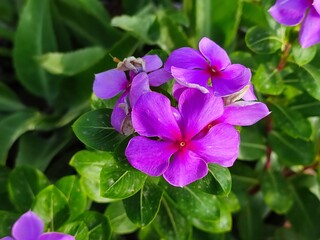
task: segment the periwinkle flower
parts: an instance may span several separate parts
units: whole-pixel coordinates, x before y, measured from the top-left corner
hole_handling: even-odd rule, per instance
[[[67,234],[55,232],[51,232],[43,233],[44,229],[44,223],[36,214],[31,211],[27,211],[29,212],[24,213],[14,224],[12,228],[12,237],[7,236],[7,237],[2,238],[1,240],[75,240],[75,237],[72,236]]]
[[[301,27],[299,35],[299,40],[300,44],[303,48],[307,48],[311,46],[320,42],[320,0],[277,0],[275,4],[269,9],[269,12],[274,19],[278,22],[284,25],[289,26],[293,26],[297,25],[301,23]]]
[[[232,64],[225,50],[209,39],[205,37],[199,41],[199,49],[200,51],[187,47],[180,48],[172,52],[165,64],[164,68],[171,73],[178,83],[189,88],[196,88],[200,90],[204,93],[213,92],[215,96],[227,96],[239,91],[249,84],[251,77],[251,70],[240,64]]]
[[[117,69],[112,69],[95,75],[95,78],[93,86],[93,91],[97,97],[104,99],[109,99],[120,93],[122,93],[115,106],[111,116],[111,124],[117,131],[123,134],[128,135],[134,131],[132,127],[130,127],[131,123],[131,109],[140,95],[151,90],[148,86],[159,86],[173,77],[162,68],[162,60],[156,55],[147,55],[141,58],[129,57],[118,63]],[[128,77],[124,71],[129,71]]]
[[[163,175],[166,180],[172,185],[182,187],[187,185],[205,176],[208,172],[207,164],[212,163],[216,163],[226,167],[232,166],[238,155],[239,143],[239,133],[232,125],[224,123],[211,124],[215,120],[222,116],[224,111],[224,104],[222,98],[219,98],[210,93],[204,94],[196,89],[187,89],[181,95],[179,99],[178,108],[171,107],[169,99],[159,93],[153,92],[146,93],[140,97],[133,108],[132,115],[133,125],[136,131],[141,136],[136,136],[130,140],[125,152],[127,158],[131,165],[137,169],[151,176],[158,176]]]

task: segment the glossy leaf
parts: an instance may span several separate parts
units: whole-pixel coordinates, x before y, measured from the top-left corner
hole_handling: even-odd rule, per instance
[[[116,201],[118,202],[111,203],[108,207],[105,213],[105,216],[107,216],[110,222],[111,227],[113,231],[114,232],[118,234],[126,234],[131,233],[137,230],[139,228],[135,224],[131,222],[127,215],[122,201]]]
[[[301,84],[308,93],[313,97],[320,101],[320,71],[318,68],[311,65],[305,65],[301,68],[299,69],[298,74]]]
[[[69,76],[73,76],[84,71],[93,66],[104,57],[106,53],[104,49],[100,47],[89,47],[72,52],[64,53],[49,53],[39,56],[37,59],[39,63],[44,69],[53,74],[58,74]]]
[[[97,202],[110,202],[110,199],[101,197],[100,194],[100,174],[103,167],[105,165],[109,166],[114,164],[114,160],[112,155],[107,152],[95,152],[83,150],[76,153],[72,158],[69,164],[74,167],[77,171],[81,177],[80,181],[81,185],[88,196],[90,198]]]
[[[8,152],[14,142],[24,133],[35,128],[40,119],[39,113],[29,110],[21,111],[13,113],[0,120],[0,130],[1,134],[0,143],[0,164],[3,165],[5,164]]]
[[[59,228],[59,232],[62,232],[73,236],[77,239],[85,240],[89,240],[89,232],[88,228],[84,222],[82,221],[76,221],[78,222],[74,222],[66,224]]]
[[[313,142],[296,139],[284,134],[281,134],[275,131],[272,131],[269,136],[269,142],[272,148],[279,157],[279,161],[286,165],[308,165],[312,164],[315,158],[314,146]]]
[[[293,201],[293,195],[290,188],[289,184],[283,176],[278,172],[271,170],[265,171],[261,179],[261,186],[264,199],[267,205],[273,210],[279,214],[282,214],[287,212],[292,207]]]
[[[246,34],[245,40],[247,45],[249,49],[256,53],[261,54],[270,54],[275,52],[282,47],[282,40],[280,39],[271,32],[263,28],[261,28],[257,26],[256,26],[249,29]]]
[[[255,160],[259,159],[264,156],[265,156],[266,152],[265,140],[264,136],[260,133],[258,128],[254,126],[249,126],[251,127],[242,127],[240,132],[241,136],[240,149],[238,158],[244,160]]]
[[[103,240],[109,240],[111,236],[111,229],[110,224],[107,218],[103,215],[97,212],[91,211],[86,211],[77,218],[78,221],[83,221],[86,225],[89,231],[89,240],[98,240],[96,239]]]
[[[272,104],[270,108],[272,112],[272,117],[277,128],[280,129],[285,132],[292,137],[307,140],[310,138],[312,131],[310,122],[306,119],[305,119],[303,115],[293,110],[288,109],[277,104]]]
[[[0,237],[10,236],[11,234],[11,229],[15,221],[19,218],[19,214],[13,213],[14,212],[4,211],[0,210],[0,217],[1,215],[0,222]]]
[[[26,4],[21,15],[17,31],[15,35],[14,62],[18,77],[20,81],[28,91],[37,96],[43,97],[50,103],[52,103],[58,93],[60,80],[46,73],[38,64],[35,59],[35,57],[41,55],[46,52],[52,51],[56,51],[57,47],[51,19],[50,6],[50,0],[29,0]],[[31,28],[33,32],[29,32]]]
[[[72,219],[79,215],[84,211],[86,210],[87,206],[87,198],[85,193],[81,187],[79,179],[75,176],[67,176],[60,179],[60,180],[55,183],[55,185],[65,196],[67,200],[69,206],[71,218]]]
[[[51,185],[40,191],[34,200],[32,208],[32,211],[36,213],[53,232],[65,223],[69,219],[70,215],[70,210],[68,205],[68,201],[66,197],[58,188],[53,185]]]
[[[124,136],[115,131],[111,125],[110,120],[111,113],[110,109],[99,109],[97,110],[91,111],[84,114],[73,124],[73,129],[76,135],[83,143],[92,148],[97,150],[108,151],[114,150],[115,146],[124,139]]]
[[[307,64],[315,57],[317,50],[315,46],[307,48],[303,48],[299,45],[298,44],[294,44],[292,47],[292,54],[293,60],[297,65],[302,66]]]
[[[14,205],[19,212],[23,213],[30,209],[35,198],[38,193],[47,186],[49,185],[49,181],[43,173],[36,169],[30,167],[24,166],[20,166],[22,167],[17,167],[13,170],[11,172],[9,176],[8,184],[8,188],[11,200]]]
[[[129,198],[123,200],[124,207],[129,218],[132,222],[142,227],[147,225],[154,220],[155,217],[159,210],[163,192],[158,186],[154,184],[151,180],[147,180],[139,192]]]
[[[5,111],[12,112],[24,109],[25,107],[21,102],[15,92],[13,91],[3,83],[1,81],[0,84],[0,111]]]

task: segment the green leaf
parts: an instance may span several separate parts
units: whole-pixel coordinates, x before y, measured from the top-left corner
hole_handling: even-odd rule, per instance
[[[297,70],[299,78],[299,80],[305,90],[313,97],[320,101],[320,71],[318,68],[311,65],[305,65],[303,66]]]
[[[219,184],[224,194],[227,195],[230,193],[232,184],[231,177],[231,175],[228,168],[223,167],[217,164],[209,164],[208,167],[209,171],[214,177]]]
[[[105,213],[105,216],[107,216],[110,222],[111,227],[113,231],[114,232],[118,234],[126,234],[131,233],[137,230],[138,228],[135,224],[131,222],[127,215],[123,205],[123,201],[116,201],[118,202],[111,203],[108,207]]]
[[[320,102],[309,95],[305,94],[303,94],[298,96],[297,96],[289,106],[289,108],[295,111],[299,111],[301,113],[306,117],[315,116],[320,116]]]
[[[14,63],[18,78],[25,88],[36,96],[44,97],[51,104],[56,97],[59,90],[60,79],[49,75],[39,66],[35,59],[35,57],[50,51],[56,51],[57,48],[51,20],[50,7],[50,0],[30,0],[27,1],[22,13],[15,37],[13,57],[14,57]],[[33,32],[29,32],[31,28]]]
[[[147,177],[145,174],[133,168],[128,164],[122,164],[118,162],[112,165],[105,165],[102,170],[100,176],[100,184],[101,196],[108,198],[115,199],[122,199],[127,198],[133,195],[139,191],[142,187]]]
[[[294,44],[292,47],[292,56],[293,60],[297,65],[302,66],[308,64],[315,56],[317,52],[317,50],[316,46],[314,46],[307,48],[303,48],[299,45],[301,44]]]
[[[65,196],[69,205],[71,218],[72,219],[79,215],[86,210],[87,206],[87,198],[85,193],[81,187],[79,179],[75,176],[67,176],[60,179],[60,180],[55,183],[55,185]]]
[[[296,165],[310,165],[314,162],[315,158],[314,144],[310,141],[305,141],[300,139],[296,139],[284,134],[281,134],[273,130],[269,135],[269,143],[271,147],[279,157],[279,161],[284,164],[289,166]]]
[[[257,160],[265,156],[266,152],[265,138],[264,137],[259,131],[259,130],[256,126],[252,126],[250,127],[242,127],[240,132],[241,136],[240,149],[238,158],[244,160]]]
[[[107,218],[103,215],[97,212],[91,211],[87,211],[80,215],[77,219],[77,221],[83,221],[86,225],[89,231],[89,240],[109,240],[111,236],[111,229],[110,224]]]
[[[25,107],[20,101],[14,91],[13,91],[3,83],[1,81],[0,84],[0,111],[4,111],[13,112],[24,109]]]
[[[39,122],[40,116],[38,112],[28,110],[13,113],[0,120],[0,130],[1,134],[0,143],[0,166],[5,164],[8,152],[14,142],[24,133],[30,130],[35,129],[38,122]]]
[[[147,225],[153,221],[159,210],[163,192],[161,189],[150,180],[147,180],[139,192],[129,198],[123,200],[124,207],[129,218],[133,223],[143,227]]]
[[[180,188],[173,187],[168,184],[164,183],[164,189],[166,193],[174,203],[176,208],[178,209],[184,214],[190,217],[197,218],[204,221],[217,220],[220,215],[220,203],[215,195],[208,194],[204,192],[198,191],[188,187]]]
[[[261,180],[261,187],[264,199],[267,205],[278,214],[282,214],[287,212],[292,207],[293,201],[293,196],[289,184],[283,176],[278,172],[272,170],[268,170],[263,173]]]
[[[110,202],[110,199],[101,197],[100,194],[100,174],[102,169],[104,165],[110,165],[114,164],[114,160],[112,154],[107,152],[95,152],[83,150],[76,153],[72,158],[69,164],[74,167],[81,176],[80,182],[85,191],[89,198],[97,202]]]
[[[260,64],[257,70],[253,76],[252,81],[257,91],[261,92],[261,93],[273,95],[277,95],[281,94],[284,89],[284,84],[280,74],[277,70],[276,68],[271,69],[267,69],[267,66]]]
[[[246,45],[247,45],[249,49],[256,53],[261,54],[271,54],[275,52],[282,47],[282,40],[266,29],[256,26],[254,26],[247,31],[245,38]]]
[[[16,166],[23,165],[30,165],[39,169],[43,171],[47,168],[51,161],[62,148],[66,146],[66,144],[70,142],[72,133],[71,129],[63,129],[61,130],[57,130],[50,136],[46,136],[45,138],[34,132],[24,134],[19,140],[19,147],[16,159]],[[37,145],[37,148],[33,147]]]
[[[82,221],[79,221],[75,222],[66,224],[61,227],[60,227],[58,231],[61,232],[71,235],[75,237],[75,239],[85,240],[89,240],[89,232],[88,228],[84,222]]]
[[[121,29],[129,32],[134,36],[137,38],[142,40],[148,43],[152,43],[149,36],[148,37],[148,32],[151,26],[155,20],[155,16],[153,15],[137,15],[133,16],[123,15],[122,16],[118,16],[113,18],[111,22],[112,26],[121,28]]]
[[[16,220],[18,219],[19,215],[15,213],[0,210],[0,217],[1,215],[0,222],[0,237],[10,236],[11,234],[11,229]]]
[[[88,146],[92,148],[97,150],[108,151],[114,150],[115,146],[126,137],[121,135],[112,128],[110,120],[111,114],[111,109],[99,109],[92,111],[86,113],[76,120],[72,127],[76,135],[79,139],[81,141]]]
[[[22,167],[17,167],[11,171],[9,178],[8,184],[8,188],[11,200],[14,205],[19,212],[23,213],[30,209],[33,201],[38,193],[47,186],[49,185],[49,181],[43,173],[36,169],[30,167],[24,166],[20,166]]]
[[[307,240],[307,238],[298,234],[291,229],[289,228],[279,228],[275,233],[275,240]]]
[[[283,107],[277,104],[272,104],[270,108],[272,112],[272,117],[274,121],[276,128],[280,129],[285,132],[292,137],[307,140],[310,138],[312,131],[310,122],[301,114],[299,112],[286,108]]]
[[[48,53],[37,57],[38,62],[44,69],[53,74],[58,74],[69,76],[73,76],[86,70],[93,66],[97,63],[102,59],[103,59],[106,54],[106,52],[103,48],[99,47],[90,47],[66,53],[58,53],[60,52],[52,53]]]
[[[44,222],[51,231],[54,231],[64,224],[69,218],[70,216],[70,211],[67,199],[63,193],[59,189],[52,184],[44,189],[38,194],[34,200],[32,209]]]
[[[304,236],[308,239],[318,239],[320,236],[320,230],[318,226],[318,217],[320,213],[320,208],[319,199],[314,195],[305,189],[294,189],[293,194],[294,192],[294,203],[291,209],[287,214],[289,220],[292,225],[292,229],[303,236]]]
[[[191,231],[192,233],[191,228],[192,229],[190,224],[185,217],[180,214],[174,206],[168,204],[167,200],[163,200],[158,214],[153,223],[152,223],[157,232],[161,237],[163,239],[170,240],[174,240],[178,239],[181,240],[185,240],[190,239]]]

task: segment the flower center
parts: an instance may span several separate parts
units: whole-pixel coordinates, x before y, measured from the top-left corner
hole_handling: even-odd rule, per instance
[[[179,146],[183,148],[184,147],[186,146],[186,143],[183,141],[179,143]]]

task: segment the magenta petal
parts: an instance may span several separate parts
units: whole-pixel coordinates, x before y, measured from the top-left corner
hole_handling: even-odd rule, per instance
[[[150,92],[148,75],[144,72],[141,72],[133,78],[131,85],[129,96],[130,102],[130,106],[133,107],[140,96],[145,93]]]
[[[150,86],[159,86],[165,83],[174,77],[168,72],[164,69],[162,68],[148,74],[149,82]]]
[[[179,140],[182,138],[180,130],[177,121],[176,121],[172,111],[169,99],[161,94],[154,92],[148,92],[150,93],[143,94],[138,100],[133,108],[132,113],[132,120],[134,128],[140,135],[148,137],[159,137],[165,139],[171,139],[174,141]]]
[[[116,69],[112,69],[95,75],[95,78],[93,86],[93,91],[97,97],[105,99],[111,98],[115,96],[122,91],[126,89],[128,82],[125,73]]]
[[[278,22],[284,25],[291,26],[293,26],[299,24],[303,19],[307,10],[311,5],[311,4],[310,0],[277,0],[276,2],[269,10],[270,15]]]
[[[233,64],[228,66],[225,70],[221,71],[218,75],[213,75],[212,78],[212,83],[213,91],[215,96],[225,96],[230,95],[239,91],[249,84],[251,77],[251,73],[250,69],[247,68],[242,65],[238,64]]]
[[[145,71],[147,72],[151,72],[156,70],[159,69],[162,65],[163,64],[162,61],[158,55],[145,55],[145,56],[141,58],[145,61]]]
[[[42,233],[44,229],[44,224],[42,220],[34,213],[30,211],[29,211],[24,214],[17,220],[13,226],[12,231],[12,236],[17,240],[34,240],[39,238]]]
[[[210,63],[211,67],[213,67],[217,70],[221,70],[228,66],[231,63],[227,53],[226,52],[226,51],[214,42],[208,38],[205,37],[200,40],[199,44],[199,48],[201,52],[207,59]]]
[[[221,123],[212,127],[207,134],[203,137],[199,139],[193,140],[190,144],[190,149],[195,152],[204,159],[207,163],[216,163],[222,166],[227,167],[232,166],[238,155],[240,140],[240,136],[237,130],[232,126],[228,124]]]
[[[12,238],[13,237],[6,236],[8,237],[1,238],[0,240],[16,240]]]
[[[47,232],[49,233],[45,233],[38,239],[41,240],[75,240],[75,237],[72,236],[67,234],[55,232]]]
[[[122,125],[124,120],[131,110],[131,108],[127,100],[128,93],[124,93],[118,100],[112,112],[111,117],[111,124],[115,130],[116,130],[121,133],[122,133]]]
[[[207,88],[208,81],[210,77],[210,75],[207,71],[203,70],[194,70],[172,67],[171,70],[174,77],[179,84],[185,86],[189,88],[194,88],[198,89],[202,92],[204,93],[208,93],[209,91]]]
[[[184,47],[176,50],[172,52],[170,56],[168,58],[164,66],[164,69],[169,72],[171,71],[171,67],[174,66],[179,68],[192,69],[207,69],[208,65],[208,64],[205,59],[198,50],[193,49],[188,47]]]
[[[186,88],[188,87],[182,85],[175,81],[172,89],[172,94],[174,98],[178,101],[180,97],[180,96],[183,92],[184,91],[189,88]]]
[[[169,160],[171,156],[177,149],[173,142],[168,142],[153,140],[140,136],[136,136],[130,140],[126,149],[125,154],[130,164],[135,168],[149,175],[154,176],[158,176],[162,175],[167,168],[169,164]]]
[[[303,48],[307,48],[315,44],[320,43],[320,17],[319,13],[315,10],[312,6],[308,14],[302,24],[300,31],[299,39],[300,43]]]
[[[264,103],[258,102],[252,102],[240,101],[231,104],[225,107],[225,110],[223,114],[217,121],[218,122],[228,123],[229,124],[239,126],[249,126],[254,124],[263,118],[267,116],[270,112],[268,108]]]
[[[183,187],[193,182],[206,176],[208,172],[208,168],[206,163],[196,154],[191,151],[185,149],[175,153],[171,162],[168,168],[164,173],[164,178],[172,185],[178,187]]]
[[[246,101],[253,101],[257,100],[257,98],[254,93],[254,89],[252,84],[251,82],[249,83],[250,87],[249,88],[243,96],[242,99]]]
[[[319,15],[320,13],[320,1],[319,0],[315,0],[313,3],[313,6],[318,13]]]
[[[188,141],[192,138],[197,134],[210,123],[222,115],[224,110],[223,100],[214,96],[210,93],[204,94],[199,91],[195,89],[186,89],[181,95],[179,99],[179,104],[178,106],[181,116],[182,131],[184,136],[185,141]]]

